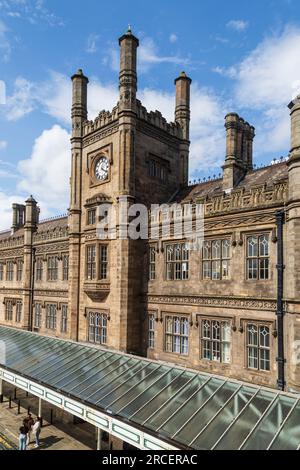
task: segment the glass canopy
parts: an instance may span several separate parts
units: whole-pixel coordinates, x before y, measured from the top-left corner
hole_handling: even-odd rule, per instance
[[[300,448],[300,398],[286,393],[182,368],[168,364],[115,352],[88,345],[41,336],[36,334],[0,326],[0,339],[3,343],[5,352],[1,366],[40,383],[111,416],[120,417],[124,421],[171,443],[178,448],[203,449],[274,449],[291,450]]]

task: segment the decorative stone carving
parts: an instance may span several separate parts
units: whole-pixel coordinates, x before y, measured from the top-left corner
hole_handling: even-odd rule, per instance
[[[183,296],[169,296],[149,295],[147,299],[148,303],[152,304],[156,304],[189,305],[196,305],[216,307],[237,308],[247,309],[254,310],[258,310],[275,311],[277,306],[277,301],[270,299],[254,299],[227,297]]]

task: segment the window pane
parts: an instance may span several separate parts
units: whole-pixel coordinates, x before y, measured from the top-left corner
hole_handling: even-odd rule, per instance
[[[203,264],[203,278],[206,279],[211,279],[211,262],[209,261],[204,261]]]
[[[261,349],[260,352],[260,369],[262,370],[269,371],[270,369],[270,353],[269,349]]]
[[[202,343],[202,358],[207,360],[211,360],[210,343],[211,342],[207,340],[203,340]]]
[[[248,328],[248,344],[251,345],[258,345],[258,330],[256,325],[248,325],[247,330]]]
[[[220,343],[215,341],[213,341],[212,344],[212,360],[215,361],[220,361]]]
[[[259,256],[269,256],[269,239],[268,235],[263,235],[259,237]]]
[[[270,334],[269,332],[269,328],[265,326],[261,326],[259,329],[260,333],[260,347],[266,347],[268,348],[270,346],[269,341]]]
[[[211,334],[210,327],[211,323],[209,321],[205,320],[206,321],[202,321],[202,337],[210,339],[211,338]]]
[[[218,240],[212,242],[212,259],[220,259],[221,257],[221,242]]]
[[[248,367],[251,368],[257,369],[258,367],[258,359],[257,354],[258,356],[258,352],[257,348],[253,347],[249,347],[248,350]]]
[[[222,274],[222,279],[228,279],[229,277],[229,273],[230,261],[228,260],[223,260],[222,263],[222,269],[221,276]]]
[[[247,238],[247,244],[248,256],[250,257],[254,257],[258,256],[258,244],[257,237],[253,236]]]
[[[230,258],[230,241],[228,240],[223,240],[222,243],[222,257],[223,259]]]
[[[232,341],[231,340],[231,327],[230,323],[226,322],[222,322],[222,326],[221,324],[222,330],[222,340],[228,342]]]
[[[221,359],[223,363],[230,363],[231,358],[230,347],[230,343],[222,343],[222,355]]]
[[[207,260],[211,259],[211,243],[209,241],[205,241],[203,247],[203,259]]]
[[[265,258],[267,259],[260,259],[259,262],[259,275],[260,279],[264,280],[269,278],[269,259]]]
[[[212,261],[212,279],[215,280],[219,280],[221,276],[221,262],[219,261]]]
[[[247,267],[248,279],[258,279],[258,260],[256,259],[250,259],[248,260],[247,261]]]
[[[220,340],[220,323],[217,321],[213,321],[212,324],[212,338],[215,339]]]

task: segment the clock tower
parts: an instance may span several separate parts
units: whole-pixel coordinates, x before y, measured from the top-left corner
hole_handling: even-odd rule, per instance
[[[104,204],[114,206],[117,216],[121,200],[130,206],[135,203],[149,205],[165,202],[186,182],[189,140],[188,132],[189,110],[189,90],[190,80],[183,74],[176,81],[176,88],[184,91],[176,94],[180,102],[180,112],[177,104],[175,122],[169,124],[159,112],[148,112],[137,98],[137,51],[139,42],[130,29],[119,40],[120,52],[119,101],[111,112],[103,111],[92,121],[87,120],[87,106],[86,101],[88,80],[80,70],[73,77],[73,98],[72,117],[73,121],[71,195],[69,224],[71,241],[70,245],[71,287],[69,300],[72,317],[77,320],[73,325],[73,338],[98,343],[113,349],[141,354],[143,324],[145,317],[144,293],[147,288],[147,276],[140,273],[146,273],[148,241],[119,237],[120,226],[116,226],[116,238],[101,240],[97,235],[97,225],[100,221],[98,207]]]

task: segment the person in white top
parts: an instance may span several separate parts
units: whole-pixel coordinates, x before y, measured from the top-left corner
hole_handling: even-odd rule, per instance
[[[33,425],[31,430],[35,438],[36,443],[35,444],[36,449],[40,444],[39,440],[39,436],[41,431],[41,419],[42,418],[38,417]]]

